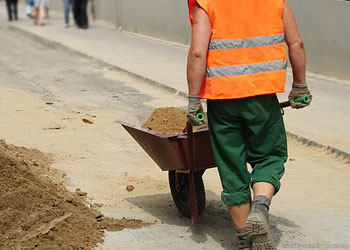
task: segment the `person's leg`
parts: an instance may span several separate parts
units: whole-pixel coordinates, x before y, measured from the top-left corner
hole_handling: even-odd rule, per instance
[[[65,24],[68,25],[69,25],[69,21],[70,7],[70,1],[68,0],[64,0],[64,12]]]
[[[30,0],[26,0],[26,15],[29,19],[31,16],[31,11]]]
[[[74,9],[75,11],[76,23],[78,27],[81,27],[82,23],[81,25],[81,0],[75,0]]]
[[[73,0],[71,1],[72,7],[72,9],[73,17],[75,25],[77,25],[76,9],[76,4],[77,0]]]
[[[84,28],[88,28],[88,24],[87,9],[87,0],[81,0],[81,27]]]
[[[254,196],[265,196],[270,200],[271,200],[275,193],[275,187],[271,184],[267,182],[257,182],[252,185],[252,187]]]
[[[40,0],[35,0],[34,3],[34,24],[37,25],[38,23],[39,16],[40,12]]]
[[[247,221],[248,228],[252,231],[253,246],[263,249],[274,249],[273,239],[270,230],[268,222],[268,212],[270,203],[273,196],[279,191],[280,185],[280,180],[284,173],[284,163],[287,159],[287,152],[286,135],[284,127],[283,119],[276,95],[265,95],[244,99],[242,107],[242,115],[245,125],[245,133],[248,141],[247,154],[247,160],[253,167],[251,184],[253,189],[254,195],[252,205],[252,209]]]
[[[13,0],[13,8],[14,16],[15,20],[18,20],[18,0]]]
[[[263,195],[271,199],[273,195],[279,191],[280,185],[280,180],[284,173],[284,164],[287,159],[287,151],[286,134],[282,116],[277,97],[274,95],[265,95],[246,99],[245,102],[243,114],[245,119],[246,129],[245,133],[248,141],[247,156],[247,160],[253,168],[251,185],[254,191],[254,196]]]
[[[11,21],[13,20],[11,6],[11,0],[6,0],[6,6],[8,14],[8,20]]]
[[[97,20],[96,19],[95,3],[95,0],[91,0],[93,1],[90,1],[91,5],[91,13],[93,21]]]
[[[34,10],[34,24],[37,25],[38,24],[39,12],[39,7],[36,7],[35,5]]]
[[[251,195],[249,186],[250,180],[250,175],[246,165],[246,146],[243,126],[243,122],[237,115],[239,111],[239,100],[226,100],[212,101],[208,100],[208,117],[211,142],[213,152],[218,168],[223,189],[222,196],[222,200],[227,206],[237,232],[241,249],[249,249],[249,236],[246,227],[246,221],[250,211],[250,199]]]
[[[40,25],[44,25],[45,12],[44,7],[44,0],[40,0],[39,11],[39,23]]]
[[[45,14],[44,16],[47,20],[49,17],[49,7],[48,6],[44,6],[44,12]]]
[[[35,16],[34,15],[35,10],[34,9],[34,0],[30,0],[31,12],[31,17]]]
[[[245,228],[246,226],[246,221],[249,215],[251,209],[251,203],[250,199],[247,201],[237,205],[228,205],[227,207],[231,217],[234,223],[236,228]]]

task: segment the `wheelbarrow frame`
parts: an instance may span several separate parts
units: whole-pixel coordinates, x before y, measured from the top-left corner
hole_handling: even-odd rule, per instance
[[[194,132],[191,124],[187,123],[186,128],[187,133],[168,136],[142,128],[136,128],[127,124],[118,121],[149,155],[163,171],[175,171],[176,177],[176,182],[177,186],[181,185],[179,176],[181,175],[186,177],[186,193],[189,206],[192,224],[198,224],[200,220],[196,194],[195,178],[201,178],[205,171],[207,169],[216,167],[215,161],[212,152],[211,144],[209,140],[209,133],[208,129],[204,129]],[[281,109],[290,106],[289,101],[280,103]],[[163,154],[158,152],[158,148],[162,148]],[[176,204],[174,196],[173,197]]]
[[[189,204],[192,224],[199,224],[200,220],[197,202],[195,182],[195,173],[201,171],[201,176],[203,175],[206,169],[216,167],[215,161],[212,163],[205,166],[200,166],[196,165],[196,161],[195,156],[196,149],[195,138],[193,134],[193,128],[191,124],[187,122],[186,128],[187,132],[188,152],[188,158],[187,156],[188,161],[187,170],[176,170],[176,174],[187,174],[187,183],[186,187],[187,199]],[[211,145],[210,143],[208,149],[211,149],[206,153],[212,155]],[[179,178],[176,179],[179,181]]]

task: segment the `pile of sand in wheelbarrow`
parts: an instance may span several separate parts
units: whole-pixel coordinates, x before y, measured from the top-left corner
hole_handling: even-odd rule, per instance
[[[0,139],[0,249],[40,249],[40,250],[92,249],[99,243],[103,243],[104,229],[115,231],[127,228],[139,228],[148,224],[139,220],[125,219],[118,220],[106,218],[84,200],[85,193],[81,191],[74,193],[67,191],[63,184],[54,181],[53,171],[48,167],[51,160],[49,156],[37,150],[10,146]]]
[[[186,115],[186,111],[182,109],[173,107],[166,107],[160,108],[155,109],[150,117],[142,126],[143,127],[162,134],[168,135],[172,135],[182,133],[185,131],[187,119]],[[207,118],[204,125],[194,127],[194,130],[202,129],[207,127]]]

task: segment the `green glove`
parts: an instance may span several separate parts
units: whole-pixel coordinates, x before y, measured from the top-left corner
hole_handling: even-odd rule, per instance
[[[188,95],[188,103],[187,114],[188,122],[189,122],[194,126],[198,126],[204,124],[204,121],[199,121],[196,119],[196,115],[199,113],[203,113],[203,109],[201,104],[199,95]]]
[[[303,108],[309,105],[311,105],[310,104],[312,100],[312,96],[306,84],[299,84],[293,83],[291,93],[290,91],[289,97],[289,101],[293,109],[298,109]],[[306,96],[304,95],[308,95],[310,98],[311,99],[309,103],[297,102],[295,102],[295,99],[301,97]]]

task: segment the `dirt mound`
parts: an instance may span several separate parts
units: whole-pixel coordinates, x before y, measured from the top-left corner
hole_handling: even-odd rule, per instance
[[[173,107],[167,107],[163,108],[158,108],[154,110],[151,116],[142,126],[143,127],[162,134],[168,135],[172,135],[182,133],[185,131],[186,123],[187,122],[186,111],[182,109]],[[202,129],[207,127],[207,119],[205,124],[201,126],[194,127],[194,130]]]
[[[104,217],[101,213],[90,207],[81,195],[68,192],[62,183],[53,182],[48,174],[50,157],[37,150],[26,149],[8,145],[0,139],[0,249],[48,249],[52,250],[79,249],[91,249],[103,241],[104,229],[111,230],[121,230],[125,228],[138,228],[149,224],[140,221],[127,219],[116,220]]]

